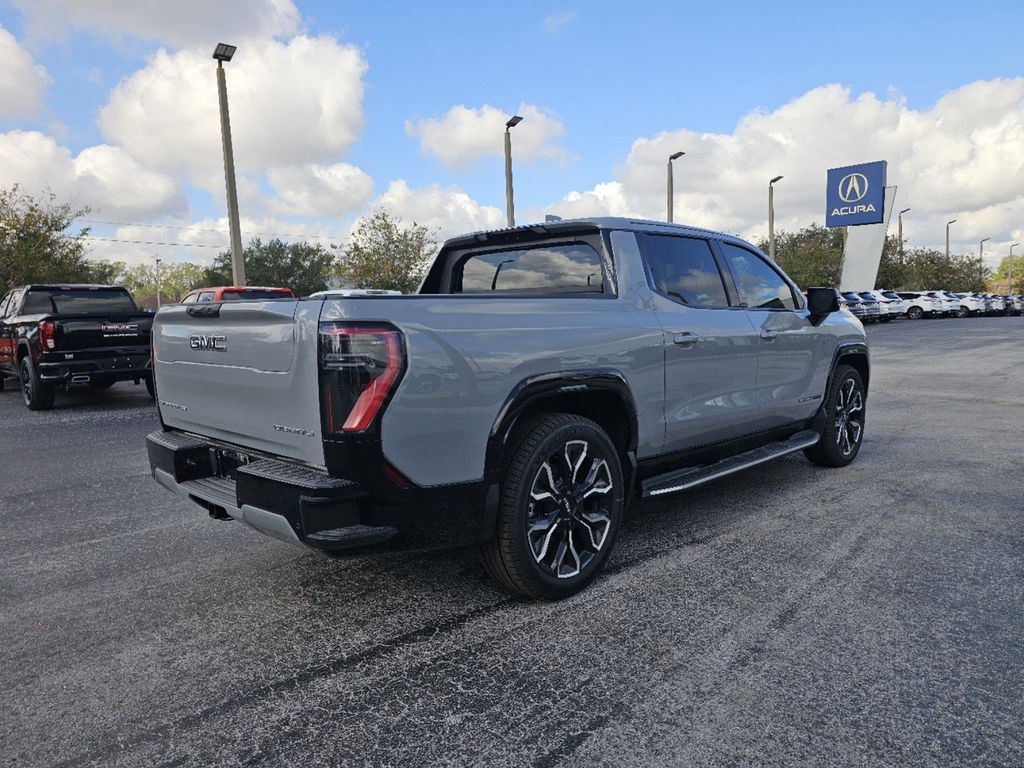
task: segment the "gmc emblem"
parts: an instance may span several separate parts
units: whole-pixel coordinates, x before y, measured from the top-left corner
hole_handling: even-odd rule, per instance
[[[189,339],[190,348],[194,350],[205,350],[226,351],[226,337],[222,335],[214,335],[210,336],[204,335],[191,335]]]

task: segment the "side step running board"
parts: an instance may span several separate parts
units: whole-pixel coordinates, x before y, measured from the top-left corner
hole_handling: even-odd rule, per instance
[[[821,437],[814,430],[804,430],[793,435],[786,440],[766,445],[744,453],[739,454],[706,466],[685,468],[649,478],[641,482],[641,497],[649,497],[688,489],[807,448],[817,443]]]

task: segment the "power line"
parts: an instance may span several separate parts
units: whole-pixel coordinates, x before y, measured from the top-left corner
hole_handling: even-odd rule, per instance
[[[203,228],[192,225],[184,226],[139,223],[135,222],[121,222],[101,220],[79,219],[82,223],[115,226],[149,228],[201,232],[210,232],[224,234],[229,234],[228,230],[212,228]],[[340,240],[345,239],[340,235],[310,234],[290,234],[259,232],[250,232],[246,234],[269,237],[325,239]]]
[[[108,242],[143,245],[209,248],[218,248],[224,250],[230,250],[230,245],[190,243],[164,242],[107,238],[88,235],[83,237],[84,239]]]

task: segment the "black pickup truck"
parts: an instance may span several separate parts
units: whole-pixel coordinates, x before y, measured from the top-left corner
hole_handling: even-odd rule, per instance
[[[0,299],[0,390],[7,375],[20,379],[25,405],[32,410],[44,410],[52,407],[57,386],[87,385],[101,390],[118,381],[144,381],[150,394],[154,395],[150,349],[152,314],[141,311],[128,291],[116,285],[30,285],[12,289]]]

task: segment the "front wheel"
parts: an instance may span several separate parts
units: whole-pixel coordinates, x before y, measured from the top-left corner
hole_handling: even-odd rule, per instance
[[[851,463],[858,454],[864,436],[866,394],[862,380],[857,370],[849,366],[841,365],[836,368],[823,408],[824,414],[824,425],[819,442],[804,451],[806,457],[814,464],[827,467],[842,467]]]
[[[961,306],[957,312],[957,316],[960,318],[965,318],[970,314],[969,310],[965,307]]]
[[[28,356],[22,359],[20,367],[22,390],[24,402],[29,409],[34,411],[51,409],[54,402],[54,389],[41,381],[37,371]]]
[[[621,464],[617,450],[606,433],[593,421],[573,414],[553,414],[528,422],[513,445],[502,476],[496,536],[481,546],[482,561],[489,574],[506,589],[532,598],[554,600],[571,596],[586,587],[597,575],[611,551],[623,513],[625,493]]]
[[[908,309],[907,314],[908,318],[915,320],[921,319],[923,312],[922,308],[915,306]]]

